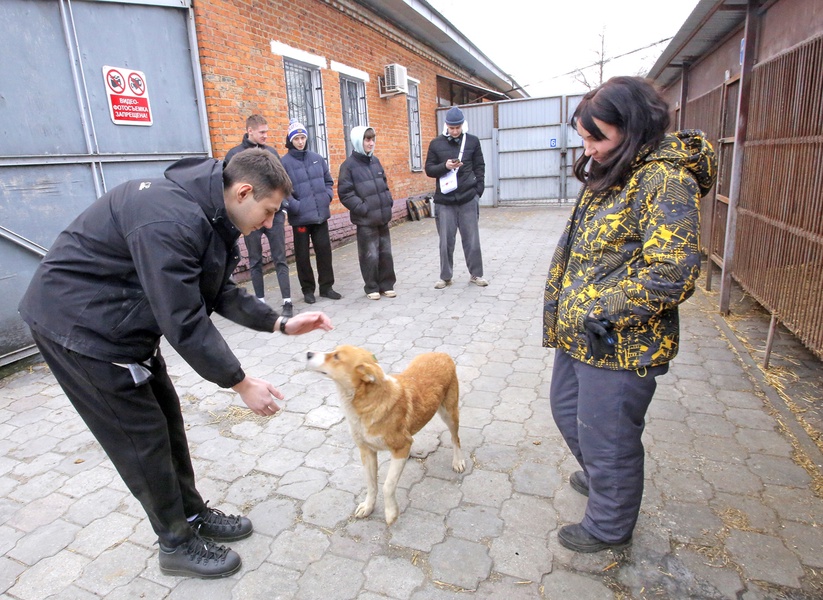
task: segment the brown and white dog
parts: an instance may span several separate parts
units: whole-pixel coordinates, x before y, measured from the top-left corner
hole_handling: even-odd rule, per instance
[[[383,487],[386,523],[390,525],[397,519],[399,508],[396,498],[396,488],[409,455],[414,435],[438,412],[449,428],[453,446],[452,468],[458,472],[464,472],[465,466],[458,435],[459,419],[458,405],[459,387],[454,360],[445,353],[425,353],[414,358],[402,374],[386,375],[371,352],[357,347],[343,345],[329,353],[307,352],[307,367],[328,376],[337,384],[341,401],[353,438],[360,451],[367,487],[366,499],[356,508],[356,518],[365,518],[372,513],[376,501],[378,474],[377,451],[389,450],[392,456],[386,480]]]

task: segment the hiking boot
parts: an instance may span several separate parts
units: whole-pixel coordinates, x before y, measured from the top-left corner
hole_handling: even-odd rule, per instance
[[[587,497],[589,496],[589,487],[588,482],[583,471],[576,471],[569,477],[569,481],[573,489],[579,493]]]
[[[173,576],[189,576],[205,578],[218,578],[230,576],[240,570],[242,562],[240,556],[230,548],[205,540],[195,533],[189,540],[172,549],[166,549],[161,543],[158,555],[160,568],[163,574]]]
[[[485,287],[489,285],[487,280],[481,277],[473,276],[472,276],[470,280],[470,282],[476,285],[481,287]]]
[[[293,304],[290,302],[284,302],[281,312],[281,316],[288,318],[290,318],[293,316],[294,312]]]
[[[313,292],[307,292],[305,293],[304,294],[304,301],[308,304],[313,304],[317,301]]]
[[[330,287],[328,290],[322,291],[320,292],[320,296],[334,300],[338,300],[342,298],[342,295]]]
[[[211,508],[207,504],[205,509],[191,524],[199,536],[213,541],[224,542],[240,540],[250,536],[253,531],[252,523],[247,517],[228,515],[217,509]]]
[[[608,549],[615,551],[621,550],[629,546],[632,542],[631,536],[620,542],[608,542],[600,540],[589,533],[579,524],[574,524],[561,527],[558,534],[559,543],[567,548],[580,553],[590,553],[597,552]]]
[[[443,289],[448,286],[452,285],[452,280],[444,280],[440,279],[442,280],[438,280],[434,286],[434,289]]]

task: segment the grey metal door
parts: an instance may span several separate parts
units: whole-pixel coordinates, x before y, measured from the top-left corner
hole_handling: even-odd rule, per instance
[[[181,157],[211,154],[190,0],[129,0],[125,2],[89,0],[4,0],[0,5],[0,170],[0,367],[35,352],[27,328],[16,313],[18,304],[42,256],[58,234],[75,216],[105,191],[129,179],[160,176],[167,165]],[[117,125],[112,121],[103,73],[106,64],[144,72],[151,97],[152,126]]]
[[[496,186],[494,185],[497,175],[497,164],[494,159],[495,129],[495,103],[484,103],[473,105],[464,105],[460,107],[464,114],[469,133],[478,137],[486,166],[485,179],[485,190],[480,201],[480,206],[497,206]],[[437,114],[438,132],[442,134],[445,122],[445,114],[448,109],[438,109]]]
[[[571,167],[582,146],[582,141],[568,125],[568,120],[580,97],[557,96],[544,98],[533,98],[501,102],[498,109],[499,204],[503,205],[538,204],[559,201],[576,196],[580,184],[571,177]]]
[[[553,203],[578,196],[580,184],[572,175],[573,163],[582,151],[582,140],[567,123],[583,96],[558,96],[556,97],[520,99],[461,106],[472,133],[480,138],[486,165],[486,191],[480,202],[484,206],[540,204]],[[446,108],[437,110],[438,131],[442,131]]]

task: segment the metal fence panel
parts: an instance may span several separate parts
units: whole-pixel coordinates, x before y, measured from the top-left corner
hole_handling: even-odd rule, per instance
[[[187,12],[156,6],[139,6],[106,2],[75,2],[71,4],[78,39],[82,40],[83,70],[99,153],[160,153],[204,151],[187,28]],[[128,67],[145,72],[154,124],[150,127],[115,125],[110,118],[105,89],[102,83],[102,64]]]
[[[486,166],[485,177],[485,190],[480,202],[481,206],[495,206],[498,202],[494,183],[497,178],[497,165],[494,159],[495,135],[495,110],[494,103],[484,103],[476,105],[465,105],[460,107],[464,115],[469,133],[478,137]],[[447,108],[437,110],[438,135],[443,132]]]
[[[0,78],[2,84],[2,101],[0,105],[0,156],[84,153],[87,149],[82,129],[78,99],[74,92],[75,88],[70,57],[66,54],[66,45],[59,8],[57,2],[33,2],[26,0],[4,0],[0,5]]]
[[[2,0],[0,8],[0,80],[3,84],[0,118],[0,330],[0,367],[35,352],[32,342],[16,308],[40,259],[59,232],[79,213],[105,191],[131,178],[160,176],[170,162],[183,156],[209,154],[204,102],[189,2],[183,0],[161,7],[151,0],[120,2],[49,0]],[[122,66],[146,73],[153,123],[152,127],[115,125],[111,120],[102,72],[103,65]]]
[[[582,150],[582,140],[568,125],[569,116],[583,96],[558,96],[558,97],[511,100],[475,105],[461,106],[469,125],[469,130],[480,138],[486,164],[486,192],[481,201],[482,205],[507,205],[549,203],[576,197],[581,185],[571,175],[571,165]],[[438,109],[438,128],[442,130],[446,109]]]
[[[741,286],[773,314],[819,357],[823,359],[823,94],[823,35],[771,60],[756,66],[753,71],[748,136],[745,146],[744,172],[739,203],[734,276]]]

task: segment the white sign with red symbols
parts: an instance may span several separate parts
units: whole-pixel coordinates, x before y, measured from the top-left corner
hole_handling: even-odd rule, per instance
[[[108,99],[111,118],[114,124],[148,126],[152,125],[152,121],[148,90],[145,76],[143,72],[119,67],[103,66],[102,70]]]

